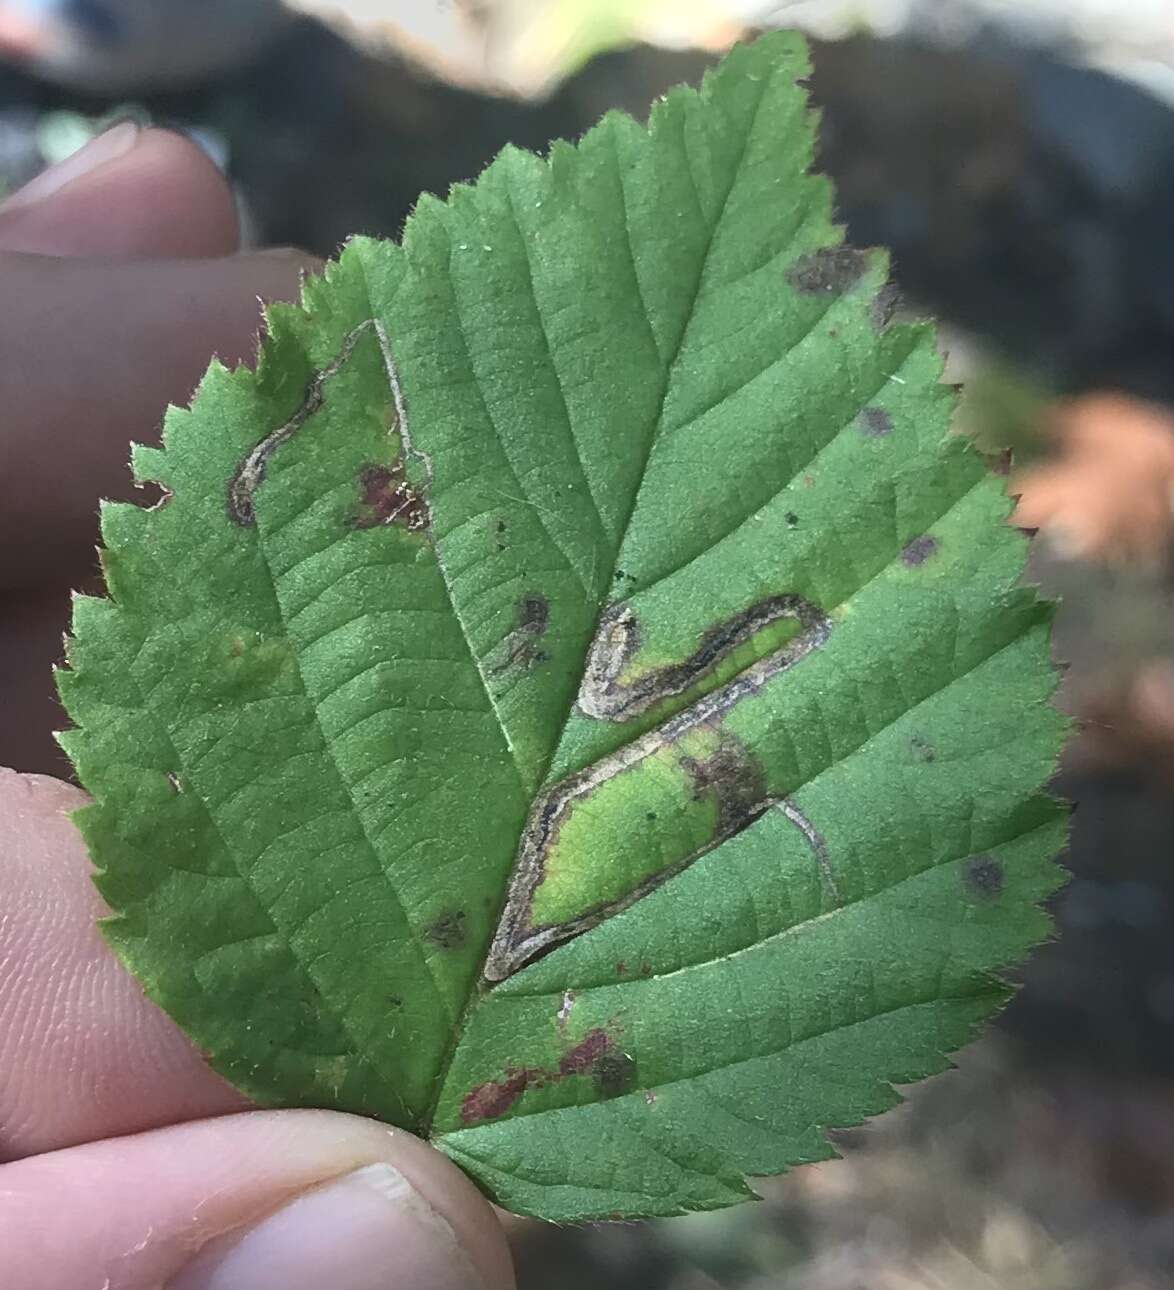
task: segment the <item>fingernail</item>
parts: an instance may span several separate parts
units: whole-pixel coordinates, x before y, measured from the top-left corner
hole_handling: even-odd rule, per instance
[[[124,121],[91,140],[71,156],[42,172],[0,205],[0,214],[37,205],[54,196],[69,184],[128,153],[136,145],[142,129],[135,121]]]
[[[419,1290],[477,1290],[482,1284],[448,1222],[390,1165],[376,1163],[303,1194],[242,1235],[234,1232],[204,1248],[193,1262],[169,1284],[167,1290],[327,1290],[393,1290],[394,1286]]]

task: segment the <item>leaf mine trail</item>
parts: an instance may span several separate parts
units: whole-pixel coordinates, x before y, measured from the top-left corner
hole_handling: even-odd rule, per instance
[[[386,479],[370,474],[376,467],[366,467],[365,487],[375,492],[379,483],[391,484],[399,493],[383,522],[403,516],[407,526],[414,531],[428,527],[426,498],[432,479],[431,457],[417,450],[412,441],[399,374],[386,328],[379,319],[367,319],[347,333],[337,356],[311,379],[302,403],[289,420],[266,436],[240,463],[228,484],[227,507],[230,520],[242,527],[252,527],[256,522],[255,495],[265,478],[270,460],[281,446],[293,438],[323,408],[327,384],[341,372],[365,334],[373,333],[378,341],[396,413],[395,431],[399,434],[403,454],[421,461],[424,472],[424,485],[421,493],[406,489],[402,462],[395,463],[388,471]],[[377,511],[388,506],[387,500],[376,495],[369,505]]]
[[[762,628],[782,618],[795,618],[805,626],[801,634],[670,720],[593,765],[545,790],[536,800],[522,836],[503,914],[482,973],[488,982],[502,981],[545,950],[580,935],[628,908],[749,825],[776,802],[767,795],[753,790],[731,810],[719,814],[717,827],[705,844],[654,872],[618,898],[600,904],[558,924],[534,927],[531,898],[545,874],[548,853],[570,811],[599,791],[602,786],[656,754],[679,747],[690,733],[704,728],[718,732],[721,722],[742,700],[759,693],[767,682],[793,667],[828,640],[832,628],[828,616],[800,596],[777,596],[710,630],[700,648],[684,662],[656,670],[632,686],[619,685],[616,680],[639,641],[635,617],[626,606],[604,617],[591,654],[592,662],[580,693],[596,710],[608,704],[628,715],[646,710],[659,701],[680,694],[712,672],[728,654]],[[826,867],[826,848],[816,844],[819,836],[792,804],[784,812],[797,823]],[[714,781],[734,788],[747,779],[743,766],[722,766]],[[698,768],[685,756],[681,763],[696,774]]]

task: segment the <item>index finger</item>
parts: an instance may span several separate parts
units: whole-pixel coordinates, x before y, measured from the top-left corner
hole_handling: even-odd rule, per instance
[[[318,262],[292,254],[260,254],[211,260],[131,261],[86,260],[0,253],[5,305],[0,314],[4,420],[0,435],[0,589],[30,586],[83,571],[93,563],[99,497],[130,497],[129,442],[155,439],[167,403],[186,402],[214,354],[231,365],[255,354],[261,318],[259,300],[296,298],[301,274]]]

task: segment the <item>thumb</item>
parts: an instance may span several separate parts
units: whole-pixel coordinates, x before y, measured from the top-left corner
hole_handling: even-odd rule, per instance
[[[0,1167],[0,1229],[4,1234],[5,1283],[31,1290],[102,1284],[108,1290],[140,1290],[147,1286],[178,1290],[505,1290],[514,1285],[504,1234],[488,1204],[450,1162],[411,1135],[348,1115],[311,1111],[248,1112],[62,1150]]]

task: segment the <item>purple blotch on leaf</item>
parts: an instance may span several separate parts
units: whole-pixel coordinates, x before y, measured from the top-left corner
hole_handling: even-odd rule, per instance
[[[867,438],[878,438],[890,435],[893,431],[893,421],[889,412],[879,407],[871,406],[862,410],[857,423],[861,433]]]
[[[909,568],[914,568],[922,565],[938,551],[938,544],[936,539],[929,535],[921,535],[911,540],[903,549],[901,553],[902,562]]]

